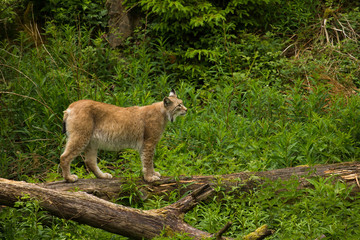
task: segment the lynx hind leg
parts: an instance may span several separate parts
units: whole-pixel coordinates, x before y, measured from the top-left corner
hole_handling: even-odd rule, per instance
[[[86,145],[86,142],[82,141],[80,140],[82,139],[68,139],[68,141],[66,145],[64,153],[60,156],[60,165],[62,169],[62,173],[64,178],[67,182],[74,182],[78,180],[78,178],[76,175],[72,175],[70,171],[70,167],[71,163],[75,157],[79,156],[81,152],[82,152]]]
[[[94,173],[97,178],[108,179],[112,178],[112,175],[108,173],[103,173],[100,169],[97,164],[97,151],[99,151],[95,148],[91,148],[89,145],[85,150],[85,163],[88,168]]]

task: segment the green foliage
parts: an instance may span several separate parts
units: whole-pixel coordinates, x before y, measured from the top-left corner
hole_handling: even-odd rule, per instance
[[[23,4],[25,0],[1,0],[0,3],[0,40],[1,40],[8,37],[12,37],[14,34],[16,26],[17,15],[17,11],[18,9],[22,9],[24,8]]]
[[[204,33],[209,36],[212,34],[221,32],[221,28],[224,22],[230,22],[237,27],[250,26],[260,27],[270,16],[265,10],[266,8],[282,3],[278,0],[262,0],[240,1],[228,1],[224,2],[214,1],[174,1],[170,0],[166,1],[152,0],[143,0],[139,2],[142,7],[143,11],[147,12],[152,19],[152,23],[151,28],[157,31],[180,35],[189,34],[194,37],[201,33]],[[127,1],[128,5],[138,4],[138,2]],[[261,15],[261,18],[257,17]]]
[[[285,182],[273,182],[266,184],[259,189],[246,193],[234,187],[232,196],[224,196],[220,199],[216,197],[213,200],[214,204],[206,204],[196,206],[193,211],[185,216],[185,220],[198,228],[214,233],[218,231],[220,227],[224,225],[229,221],[233,222],[230,232],[227,236],[238,238],[247,234],[264,224],[268,224],[270,228],[277,230],[269,239],[314,239],[324,234],[329,239],[351,239],[359,234],[359,219],[353,215],[353,211],[360,208],[358,196],[353,198],[350,194],[350,189],[346,187],[346,184],[339,182],[335,184],[331,183],[331,179],[314,179],[308,181],[315,187],[313,188],[298,190],[299,184],[296,180]]]
[[[23,2],[19,0],[1,0],[0,13],[0,23],[7,25],[6,24],[14,22],[15,16],[16,16],[15,7],[19,5]]]
[[[259,171],[301,165],[309,165],[357,160],[360,156],[360,131],[357,126],[360,119],[360,100],[356,90],[359,85],[359,8],[353,8],[328,19],[329,38],[335,41],[327,43],[316,11],[335,6],[335,2],[305,1],[232,1],[228,2],[204,1],[144,1],[139,5],[148,15],[147,22],[118,49],[111,49],[96,25],[105,26],[106,22],[102,17],[103,2],[67,1],[59,3],[54,1],[43,10],[52,21],[44,23],[42,44],[35,44],[31,35],[26,31],[21,31],[15,39],[1,40],[0,45],[0,177],[36,182],[62,179],[58,168],[59,158],[65,142],[65,136],[61,134],[62,112],[70,103],[79,99],[91,99],[122,106],[145,105],[162,100],[173,87],[189,110],[187,115],[168,125],[155,153],[155,166],[164,176],[223,174],[245,171]],[[349,191],[343,183],[331,184],[332,179],[316,179],[309,181],[315,188],[299,191],[295,182],[267,184],[248,193],[234,189],[233,194],[222,195],[221,188],[212,202],[197,207],[184,217],[190,224],[210,232],[216,232],[228,221],[235,222],[227,235],[239,238],[265,223],[276,230],[273,239],[290,239],[297,238],[314,239],[324,234],[330,239],[351,239],[359,235],[359,195],[349,195]],[[51,217],[42,211],[36,202],[23,202],[20,209],[4,208],[0,213],[0,238],[15,239],[30,235],[33,239],[50,238],[90,239],[117,238],[113,235],[81,225]],[[138,187],[131,181],[142,176],[139,155],[130,149],[117,153],[99,152],[100,167],[116,176],[124,176],[130,180],[122,189],[133,193],[118,200],[119,203],[144,209],[159,208],[182,198],[177,190],[165,197],[155,197],[144,201]],[[79,156],[71,167],[82,178],[94,178],[93,174],[89,174]],[[334,27],[345,24],[342,31],[348,35],[337,38]],[[305,48],[299,47],[304,39],[309,39],[312,45]]]
[[[1,129],[1,143],[4,147],[1,153],[5,158],[14,159],[20,159],[18,169],[12,172],[17,175],[8,175],[19,178],[22,174],[31,175],[34,169],[43,168],[41,161],[47,161],[46,169],[57,162],[59,152],[65,139],[61,132],[61,113],[71,101],[84,98],[90,98],[102,100],[105,92],[98,89],[108,89],[109,85],[100,82],[103,78],[108,78],[110,74],[107,70],[105,64],[116,60],[101,38],[91,38],[92,31],[83,29],[83,35],[77,35],[74,27],[64,26],[61,31],[57,30],[55,25],[49,24],[47,30],[47,34],[49,38],[49,45],[42,48],[32,49],[31,45],[27,44],[28,39],[27,35],[19,35],[19,46],[11,45],[4,40],[2,50],[5,54],[2,59],[3,63],[0,67],[4,77],[1,86],[4,108],[1,108],[2,115],[7,117],[2,119],[5,127]],[[5,166],[1,169],[3,177],[12,168],[11,164],[18,161],[6,161]],[[39,109],[37,113],[31,109]],[[30,153],[24,155],[24,151]],[[12,103],[8,102],[12,98]],[[46,148],[50,146],[52,150]]]
[[[106,0],[79,0],[75,1],[71,0],[47,0],[44,8],[41,9],[42,12],[47,12],[48,14],[46,16],[57,25],[68,24],[72,26],[76,26],[99,27],[104,30],[107,25],[107,10],[105,6]]]
[[[108,233],[98,229],[92,228],[86,225],[80,225],[73,222],[51,216],[46,212],[42,210],[38,202],[34,200],[30,200],[27,196],[15,203],[15,208],[4,208],[0,210],[0,239],[12,240],[13,239],[29,240],[36,239],[83,239],[126,239],[126,238]]]
[[[276,32],[279,34],[289,35],[289,37],[300,30],[304,30],[312,24],[318,16],[323,1],[315,0],[310,1],[281,1],[277,4],[272,6],[268,11],[272,13],[271,18],[270,25],[274,32]],[[285,12],[287,14],[280,14]]]

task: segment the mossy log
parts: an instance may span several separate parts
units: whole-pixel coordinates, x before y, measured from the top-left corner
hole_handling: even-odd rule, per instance
[[[175,191],[181,196],[196,189],[205,184],[208,184],[213,187],[221,187],[225,192],[236,187],[243,191],[248,191],[261,184],[267,180],[274,181],[279,179],[284,180],[296,179],[300,184],[300,188],[312,187],[311,183],[306,179],[317,177],[327,178],[333,176],[334,181],[341,181],[345,182],[352,187],[352,192],[356,192],[360,191],[359,179],[360,177],[360,162],[347,162],[343,163],[309,166],[302,166],[259,172],[245,172],[223,175],[201,176],[181,176],[177,178],[171,177],[164,177],[159,181],[152,183],[147,183],[140,178],[130,181],[124,178],[102,179],[81,179],[74,183],[68,183],[61,181],[39,184],[43,187],[51,189],[67,191],[83,191],[108,200],[124,196],[128,196],[136,191],[138,196],[144,200],[152,195],[161,195],[165,198]]]

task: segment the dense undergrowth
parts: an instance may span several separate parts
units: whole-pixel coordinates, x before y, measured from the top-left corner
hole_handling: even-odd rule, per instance
[[[60,180],[61,174],[58,168],[59,158],[66,139],[61,132],[62,112],[71,102],[81,99],[92,99],[122,106],[143,105],[159,101],[174,87],[188,110],[188,115],[169,124],[157,148],[155,159],[156,168],[165,176],[223,174],[245,171],[260,171],[300,165],[309,165],[358,160],[360,155],[360,130],[357,125],[360,119],[358,88],[360,84],[359,58],[360,10],[346,2],[318,1],[290,3],[283,1],[250,1],[246,4],[237,4],[232,0],[226,7],[207,0],[203,5],[196,5],[196,1],[186,4],[166,5],[166,11],[160,11],[161,1],[143,1],[133,6],[133,1],[128,1],[129,6],[138,8],[146,14],[146,20],[122,46],[112,50],[106,40],[104,15],[103,2],[97,1],[78,15],[75,22],[70,10],[86,5],[88,1],[80,1],[68,9],[53,9],[43,24],[43,29],[25,27],[12,37],[2,37],[0,44],[0,115],[0,177],[34,182]],[[222,196],[221,188],[209,203],[198,206],[184,217],[190,224],[210,232],[215,232],[229,220],[234,223],[227,235],[238,238],[266,223],[276,232],[268,239],[314,239],[323,235],[330,239],[352,239],[360,235],[359,196],[351,196],[343,183],[333,185],[329,180],[317,179],[312,181],[314,189],[298,191],[296,182],[274,183],[245,194],[234,189],[232,194]],[[5,208],[0,213],[0,239],[117,239],[121,237],[82,225],[48,216],[41,210],[36,202],[26,202],[21,209]],[[100,152],[99,157],[102,168],[116,176],[141,177],[140,159],[135,151],[127,150],[119,153]],[[136,201],[130,196],[118,202],[145,209],[160,207],[170,203],[159,197],[143,202]],[[73,164],[73,170],[82,178],[90,177],[79,157]],[[169,198],[172,202],[181,197],[175,194]],[[288,12],[287,18],[275,13]],[[57,1],[50,1],[45,10]],[[8,12],[10,20],[14,12]],[[289,191],[276,191],[285,188]]]

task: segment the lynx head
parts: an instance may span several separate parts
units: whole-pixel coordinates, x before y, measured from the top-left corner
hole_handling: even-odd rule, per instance
[[[168,119],[169,120],[172,122],[175,121],[176,117],[181,115],[185,115],[187,111],[187,108],[183,105],[183,101],[181,99],[177,98],[177,96],[174,90],[171,90],[171,91],[168,97],[165,97],[163,101],[164,103],[164,107],[165,107]]]

